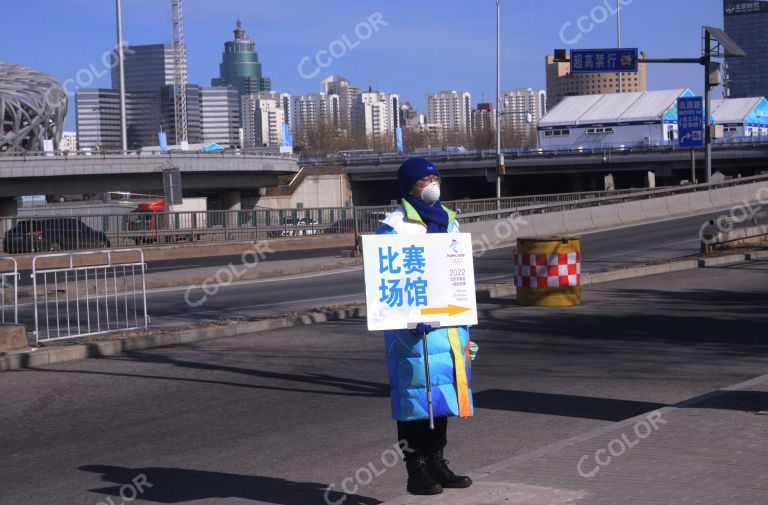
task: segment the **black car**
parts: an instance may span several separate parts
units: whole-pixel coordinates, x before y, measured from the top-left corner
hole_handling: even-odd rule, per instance
[[[354,219],[342,219],[325,228],[322,234],[340,234],[355,233],[355,226]],[[375,233],[381,224],[379,215],[368,215],[358,220],[358,232],[361,234],[368,234]]]
[[[78,219],[72,218],[44,218],[18,221],[16,225],[4,235],[3,252],[11,254],[52,251],[105,248],[110,247],[110,243],[106,234],[88,227]]]

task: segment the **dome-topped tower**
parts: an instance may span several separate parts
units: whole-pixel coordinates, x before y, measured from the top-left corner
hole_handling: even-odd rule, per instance
[[[235,41],[241,41],[248,40],[245,31],[242,27],[242,23],[240,19],[238,17],[236,28],[234,31],[235,39]]]
[[[234,33],[235,39],[225,43],[225,48],[220,66],[220,77],[212,79],[212,86],[230,86],[238,88],[240,95],[255,93],[262,91],[271,91],[271,79],[262,76],[262,68],[254,42],[248,37],[240,19],[238,19]]]

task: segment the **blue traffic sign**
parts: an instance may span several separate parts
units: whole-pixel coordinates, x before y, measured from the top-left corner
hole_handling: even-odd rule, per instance
[[[678,111],[678,132],[679,146],[682,148],[699,148],[704,147],[704,124],[703,97],[683,97],[678,99],[677,107]]]
[[[630,48],[626,49],[620,48],[618,49],[604,49],[572,50],[570,55],[571,67],[571,73],[575,74],[594,73],[620,72],[625,73],[634,73],[638,72],[638,58],[639,52],[637,48]]]

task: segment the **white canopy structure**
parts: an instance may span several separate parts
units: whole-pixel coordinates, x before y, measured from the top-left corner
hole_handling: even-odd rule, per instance
[[[676,138],[677,124],[677,98],[694,95],[689,89],[668,90],[599,95],[588,95],[567,97],[541,119],[539,126],[539,139],[541,147],[593,147],[597,145],[619,145],[656,144],[670,142]]]

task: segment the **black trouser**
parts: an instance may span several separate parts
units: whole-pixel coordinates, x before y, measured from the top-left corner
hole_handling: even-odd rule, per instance
[[[397,421],[398,441],[405,441],[405,446],[401,443],[402,450],[406,460],[410,457],[419,456],[425,456],[431,453],[443,450],[447,442],[447,417],[437,417],[434,419],[435,429],[430,431],[428,420],[408,421]]]

